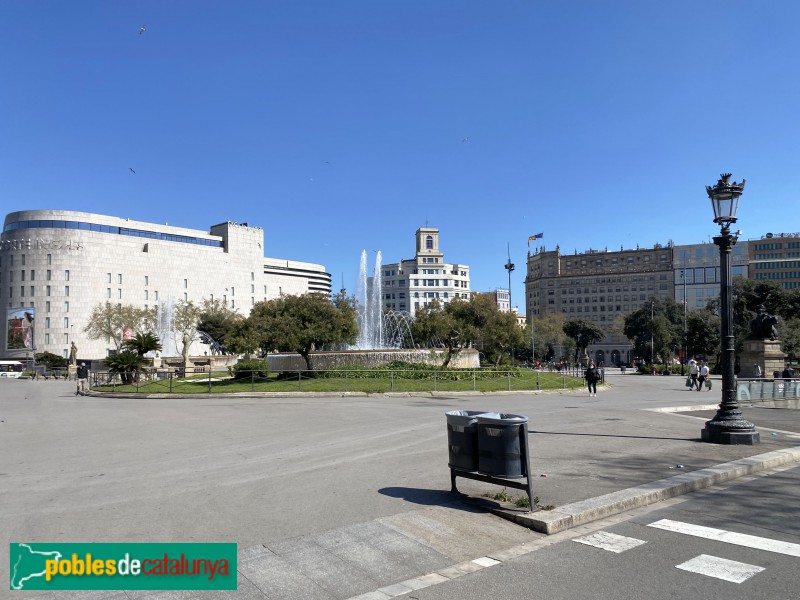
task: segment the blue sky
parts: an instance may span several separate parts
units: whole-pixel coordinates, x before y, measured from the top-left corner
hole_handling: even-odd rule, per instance
[[[800,231],[797,202],[800,185],[800,35],[800,3],[787,1],[500,1],[373,0],[313,1],[5,1],[0,8],[4,29],[0,48],[0,202],[3,214],[20,209],[65,208],[201,229],[228,219],[265,227],[265,255],[324,264],[338,287],[354,292],[361,249],[381,250],[386,263],[412,257],[417,227],[438,227],[446,261],[470,264],[473,291],[507,287],[507,250],[517,267],[512,276],[512,302],[525,312],[523,286],[528,235],[544,232],[543,245],[564,251],[707,242],[717,231],[704,187],[725,171],[747,180],[737,226],[749,240],[769,232]]]

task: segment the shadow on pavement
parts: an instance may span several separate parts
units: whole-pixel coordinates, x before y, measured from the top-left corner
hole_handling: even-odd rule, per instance
[[[463,503],[467,496],[459,493],[454,493],[439,489],[430,489],[399,487],[386,487],[378,490],[380,494],[395,498],[399,498],[416,504],[434,506],[447,506],[469,512],[482,512],[479,508],[470,506]]]
[[[535,430],[529,430],[529,434],[561,435],[570,436],[606,437],[615,438],[655,439],[694,442],[701,442],[700,438],[673,437],[653,436],[638,436],[630,435],[608,434],[588,433],[562,432]]]

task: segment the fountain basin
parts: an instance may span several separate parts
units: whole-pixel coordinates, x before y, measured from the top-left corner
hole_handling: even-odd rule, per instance
[[[367,367],[371,368],[384,366],[395,361],[418,363],[441,366],[446,355],[446,350],[440,349],[379,349],[377,350],[350,350],[323,352],[312,352],[310,356],[313,370],[321,370],[355,368]],[[276,353],[267,356],[267,361],[271,372],[306,370],[306,363],[298,353]],[[456,368],[480,368],[479,352],[474,349],[463,349],[450,362],[449,367]]]

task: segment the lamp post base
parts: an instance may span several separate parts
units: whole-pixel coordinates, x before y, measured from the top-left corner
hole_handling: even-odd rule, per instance
[[[754,445],[760,443],[760,433],[754,429],[748,430],[728,430],[715,428],[706,426],[701,432],[701,437],[704,442],[731,445]]]

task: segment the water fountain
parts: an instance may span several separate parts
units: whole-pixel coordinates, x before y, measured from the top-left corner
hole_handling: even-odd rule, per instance
[[[356,292],[358,335],[355,346],[347,350],[313,352],[311,356],[312,365],[315,370],[366,367],[379,367],[395,361],[441,365],[443,360],[443,350],[435,348],[415,348],[411,330],[413,317],[406,311],[384,311],[382,288],[382,253],[377,251],[372,277],[368,277],[367,251],[363,250],[361,256]],[[267,358],[271,371],[292,371],[305,369],[305,363],[297,353],[268,354]],[[478,353],[472,349],[462,352],[451,362],[451,366],[470,368],[479,366]]]
[[[372,279],[367,277],[367,251],[362,250],[357,284],[356,299],[358,303],[357,318],[359,333],[355,348],[363,350],[384,348],[383,334],[382,287],[381,269],[382,265],[382,252],[377,250]]]
[[[171,294],[166,300],[160,302],[157,307],[156,322],[156,335],[158,336],[162,346],[161,355],[165,357],[174,357],[179,355],[175,338],[174,327],[175,300]]]

